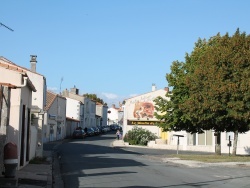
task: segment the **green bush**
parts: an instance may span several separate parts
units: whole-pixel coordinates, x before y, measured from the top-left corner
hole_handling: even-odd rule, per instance
[[[48,162],[46,157],[35,157],[28,162],[31,164],[49,164],[49,160]]]
[[[140,127],[134,127],[133,129],[128,131],[125,135],[124,138],[124,142],[128,142],[131,145],[141,145],[146,146],[148,142],[156,139],[157,137],[157,136],[148,130]]]

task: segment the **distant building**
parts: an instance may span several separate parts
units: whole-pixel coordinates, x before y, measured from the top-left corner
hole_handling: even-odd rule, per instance
[[[119,103],[119,107],[116,107],[114,103],[112,106],[113,107],[108,108],[108,125],[114,124],[121,125],[122,127],[123,123],[123,107],[121,103]]]
[[[106,126],[107,124],[107,120],[108,106],[97,102],[96,105],[96,126]]]
[[[66,133],[66,137],[71,137],[75,129],[79,127],[84,128],[84,105],[81,101],[67,97],[65,97],[66,99]]]
[[[76,127],[86,128],[98,126],[103,126],[107,125],[107,106],[97,102],[82,95],[79,95],[79,89],[74,86],[74,88],[71,88],[69,92],[67,89],[62,92],[62,96],[64,96],[67,100],[66,116],[67,118],[67,136],[69,136]]]
[[[155,118],[154,114],[155,110],[154,104],[155,106],[154,99],[155,99],[159,96],[163,97],[164,99],[166,94],[169,90],[167,87],[163,89],[156,90],[156,87],[153,83],[152,87],[152,91],[147,93],[130,98],[125,100],[124,109],[124,116],[123,129],[124,135],[130,130],[131,130],[136,126],[146,129],[153,133],[158,137],[162,138],[163,139],[167,139],[167,133],[163,132],[161,128],[159,128],[156,124],[159,120]]]
[[[66,137],[66,98],[54,93],[50,91],[47,91],[46,104],[44,118],[43,138],[43,142],[48,142],[63,139]]]

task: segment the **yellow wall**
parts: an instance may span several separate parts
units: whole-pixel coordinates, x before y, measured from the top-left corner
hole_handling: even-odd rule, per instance
[[[161,128],[160,130],[160,136],[163,140],[164,139],[168,140],[169,139],[168,136],[168,132],[163,132]]]

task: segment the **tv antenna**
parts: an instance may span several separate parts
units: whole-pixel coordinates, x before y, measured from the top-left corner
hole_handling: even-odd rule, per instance
[[[61,85],[63,81],[63,77],[61,78],[60,87],[60,96],[61,94]]]
[[[2,26],[10,30],[11,31],[15,31],[12,29],[0,22],[0,26]]]

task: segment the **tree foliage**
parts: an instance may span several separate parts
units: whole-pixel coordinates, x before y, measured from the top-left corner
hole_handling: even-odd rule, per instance
[[[171,69],[171,73],[166,75],[167,82],[173,87],[172,94],[168,94],[170,101],[160,98],[155,99],[156,109],[166,113],[162,115],[156,112],[156,117],[163,122],[159,125],[166,130],[185,130],[192,133],[199,132],[212,129],[217,132],[233,132],[236,134],[245,132],[249,130],[250,118],[250,36],[243,32],[241,34],[238,28],[232,37],[227,32],[223,37],[219,33],[208,40],[202,39],[198,39],[191,54],[186,54],[185,62],[180,62],[176,61],[172,63]],[[235,140],[234,146],[238,144]]]
[[[96,102],[98,102],[104,105],[108,105],[105,103],[104,102],[102,99],[98,98],[96,94],[91,94],[85,93],[87,94],[83,94],[83,96],[88,98]]]
[[[178,131],[185,130],[188,132],[199,132],[195,126],[193,126],[187,115],[180,109],[180,105],[184,102],[186,101],[189,96],[189,91],[187,87],[184,83],[185,78],[186,74],[185,67],[185,63],[177,61],[172,62],[171,70],[171,74],[167,74],[166,77],[170,87],[173,87],[172,92],[167,93],[165,98],[158,96],[154,101],[156,110],[155,117],[160,120],[159,126],[165,131]]]

